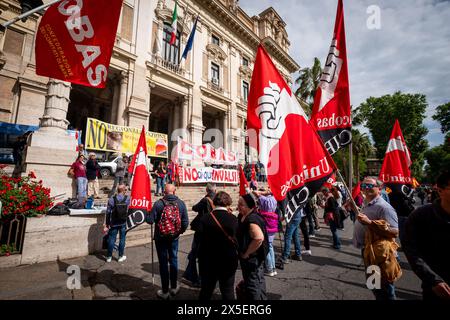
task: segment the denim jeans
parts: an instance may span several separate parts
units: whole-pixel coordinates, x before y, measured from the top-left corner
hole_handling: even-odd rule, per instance
[[[294,241],[295,251],[296,255],[300,256],[301,254],[301,245],[299,231],[299,225],[301,221],[301,217],[300,214],[296,214],[286,226],[284,251],[283,252],[282,258],[285,260],[289,258],[290,254],[290,250],[292,237],[294,237]]]
[[[77,180],[77,197],[87,197],[87,187],[88,181],[86,177],[79,177],[75,180]]]
[[[274,252],[273,243],[275,237],[275,233],[269,233],[268,236],[269,247],[269,251],[266,257],[265,264],[266,271],[269,272],[275,271],[276,266],[275,265],[275,256]]]
[[[169,290],[169,277],[170,279],[170,284],[172,289],[175,289],[177,286],[178,264],[177,258],[178,250],[178,246],[179,240],[178,238],[174,240],[170,239],[161,239],[155,238],[155,244],[158,256],[162,291],[166,294]],[[170,273],[169,270],[168,263],[170,266]]]
[[[195,283],[199,282],[199,278],[197,266],[197,262],[199,245],[199,235],[200,234],[196,233],[194,235],[190,253],[188,255],[188,264],[185,271],[183,275],[184,278],[194,283]]]
[[[330,230],[332,234],[333,240],[333,247],[337,248],[335,249],[340,249],[341,245],[340,239],[338,235],[337,227],[338,227],[335,221],[333,220],[332,219],[329,223]]]
[[[313,213],[308,213],[306,216],[308,223],[308,231],[309,235],[315,235],[315,229],[316,229],[315,225],[313,221]]]
[[[119,257],[122,257],[124,253],[126,237],[126,224],[119,226],[113,226],[109,229],[108,240],[108,246],[107,257],[112,257],[113,251],[118,233],[120,233],[119,248]]]
[[[165,182],[165,178],[162,178],[158,176],[159,177],[156,177],[157,186],[156,190],[156,194],[162,193],[164,192]],[[158,191],[161,190],[161,192]]]

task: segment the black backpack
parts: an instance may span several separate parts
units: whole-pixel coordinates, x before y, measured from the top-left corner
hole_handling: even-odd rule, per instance
[[[112,212],[112,220],[116,222],[125,222],[127,218],[128,214],[127,196],[125,196],[123,200],[119,202],[116,195],[113,197],[114,205]]]
[[[49,210],[48,215],[54,215],[56,216],[61,215],[65,215],[70,214],[70,210],[68,206],[63,203],[59,203],[57,204]]]

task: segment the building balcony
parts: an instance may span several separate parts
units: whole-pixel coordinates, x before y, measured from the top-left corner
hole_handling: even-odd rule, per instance
[[[207,84],[207,88],[214,91],[218,92],[222,94],[224,93],[224,89],[218,84],[218,81],[216,81],[208,80]]]
[[[157,66],[167,70],[176,74],[180,76],[185,77],[185,71],[181,66],[180,64],[175,64],[174,62],[166,60],[160,56],[155,54],[152,54],[151,59],[151,63]]]

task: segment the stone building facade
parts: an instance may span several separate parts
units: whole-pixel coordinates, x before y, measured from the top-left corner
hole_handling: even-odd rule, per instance
[[[285,29],[286,24],[273,8],[269,8],[255,16],[251,17],[239,7],[237,0],[178,0],[178,35],[174,45],[169,44],[171,19],[175,1],[124,0],[114,48],[105,89],[96,89],[67,83],[39,76],[35,72],[34,41],[40,15],[33,15],[25,22],[18,22],[0,34],[0,121],[4,122],[40,126],[29,142],[29,150],[26,161],[28,167],[48,174],[56,168],[65,173],[74,156],[74,142],[64,136],[67,127],[85,130],[87,116],[111,123],[135,127],[145,126],[151,131],[169,134],[169,153],[175,144],[177,135],[182,135],[194,145],[212,141],[207,129],[218,128],[223,136],[214,138],[214,144],[239,153],[241,161],[249,160],[245,136],[247,99],[257,46],[262,42],[288,83],[292,84],[291,74],[298,70],[299,66],[289,54],[290,43]],[[19,3],[15,0],[0,0],[0,22],[7,21],[20,13]],[[199,18],[193,47],[186,59],[180,59],[197,14]],[[57,154],[58,160],[48,159]]]

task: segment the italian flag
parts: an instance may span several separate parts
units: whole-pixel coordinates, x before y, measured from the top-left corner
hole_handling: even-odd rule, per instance
[[[171,23],[172,30],[170,42],[170,45],[172,45],[174,44],[176,40],[177,30],[177,2],[175,2],[175,5],[172,17],[172,25]]]

